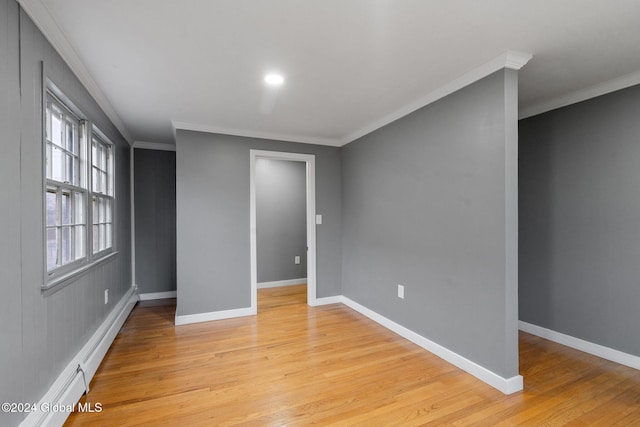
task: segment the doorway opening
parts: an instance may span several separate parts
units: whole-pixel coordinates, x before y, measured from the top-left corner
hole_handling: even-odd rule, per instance
[[[306,154],[280,152],[257,150],[250,150],[250,230],[251,274],[251,308],[257,312],[258,305],[257,301],[258,285],[258,225],[257,208],[258,204],[257,189],[257,170],[259,160],[277,160],[304,163],[305,193],[305,208],[306,248],[301,248],[307,251],[286,262],[297,263],[299,258],[306,258],[306,301],[308,305],[316,305],[316,246],[315,207],[315,156]],[[300,278],[294,278],[293,282]]]

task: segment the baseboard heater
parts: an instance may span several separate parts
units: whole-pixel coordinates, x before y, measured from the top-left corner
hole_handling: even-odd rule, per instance
[[[35,411],[29,413],[19,427],[37,427],[41,426],[54,427],[62,426],[76,406],[82,395],[89,392],[89,385],[99,366],[120,329],[123,325],[138,299],[133,286],[123,297],[88,341],[76,355],[62,372],[47,392],[40,400]]]

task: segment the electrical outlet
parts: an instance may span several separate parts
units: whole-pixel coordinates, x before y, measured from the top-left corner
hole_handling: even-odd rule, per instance
[[[404,299],[404,286],[399,284],[397,285],[398,291],[398,297],[402,299]]]
[[[109,293],[108,289],[105,289],[104,294],[104,302],[105,306],[107,303],[108,305]]]
[[[300,256],[295,256],[294,261],[295,264],[300,264],[301,260],[300,261]]]

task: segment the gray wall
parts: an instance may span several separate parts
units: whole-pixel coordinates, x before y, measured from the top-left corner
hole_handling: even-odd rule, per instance
[[[177,315],[184,315],[250,307],[250,246],[249,211],[250,149],[255,149],[312,154],[316,155],[316,212],[323,215],[323,224],[317,227],[317,296],[321,297],[341,294],[340,282],[341,278],[340,238],[341,232],[341,169],[340,152],[338,148],[179,130],[177,134],[177,258],[178,298]]]
[[[115,128],[32,22],[13,0],[0,0],[0,86],[2,93],[0,104],[0,137],[2,141],[1,172],[5,184],[0,205],[3,243],[1,256],[3,296],[0,303],[0,327],[2,331],[2,347],[0,353],[0,395],[5,402],[32,402],[40,399],[63,369],[131,286],[130,252],[129,149]],[[47,296],[41,292],[44,274],[43,185],[42,154],[41,61],[45,61],[48,75],[71,100],[116,144],[116,236],[119,253],[114,259],[91,270],[58,292]],[[17,425],[24,416],[0,413],[0,425]],[[109,288],[110,300],[108,306],[103,304],[104,288]]]
[[[0,347],[0,402],[25,402],[24,388],[22,378],[25,368],[22,360],[21,281],[20,222],[20,131],[19,58],[18,5],[14,0],[0,0],[0,138],[2,150],[0,157],[0,178],[3,185],[0,207],[0,234],[2,241],[0,248],[0,275],[2,295],[0,299],[0,335],[2,339]],[[10,426],[19,424],[22,419],[22,415],[0,412],[0,425]]]
[[[637,332],[640,318],[640,85],[520,121],[520,316],[521,320],[595,343],[640,356],[640,336]]]
[[[135,148],[134,156],[135,245],[136,275],[135,279],[140,294],[148,293],[176,291],[176,228],[175,217],[176,213],[175,174],[175,152]]]
[[[257,279],[258,283],[303,278],[307,278],[306,253],[306,166],[304,162],[257,159],[256,164],[256,217]],[[294,256],[300,256],[300,264],[294,264]]]
[[[517,72],[504,69],[343,147],[343,294],[367,307],[506,378],[518,375],[517,312],[517,258],[508,254],[517,250]],[[405,285],[405,300],[397,297],[397,284]]]

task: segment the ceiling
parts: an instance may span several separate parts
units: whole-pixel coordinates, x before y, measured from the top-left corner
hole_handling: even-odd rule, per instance
[[[130,142],[174,143],[174,127],[340,146],[415,108],[453,80],[468,74],[509,50],[533,54],[533,59],[520,71],[519,100],[521,115],[529,115],[640,82],[640,0],[267,0],[19,0],[23,7],[47,36]],[[283,74],[287,81],[277,89],[265,87],[263,75],[275,71]]]

